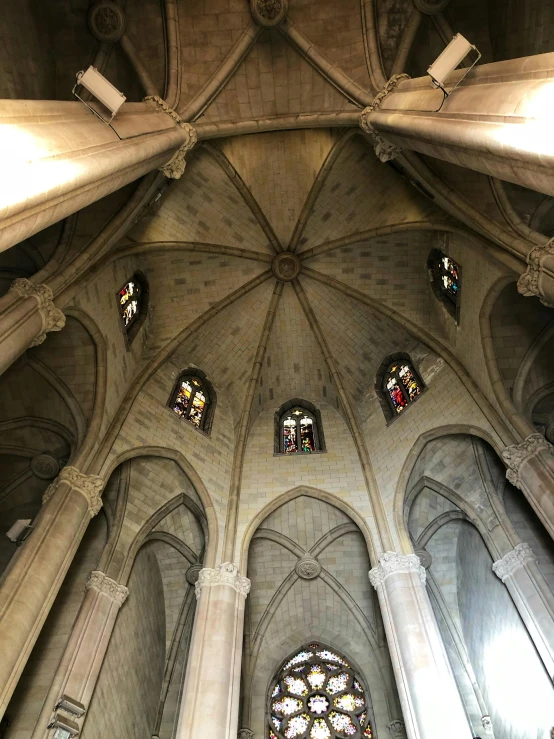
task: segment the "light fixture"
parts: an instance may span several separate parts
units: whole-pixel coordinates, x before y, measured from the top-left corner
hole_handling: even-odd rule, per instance
[[[6,534],[9,539],[18,546],[22,544],[30,534],[33,529],[31,523],[32,519],[19,519],[11,527]]]
[[[77,81],[72,91],[74,95],[102,120],[109,124],[117,113],[127,98],[119,91],[93,66],[89,66],[88,70],[78,72],[76,77]],[[78,95],[76,90],[79,85],[83,87],[101,103],[111,114],[110,120],[106,120],[96,109],[91,106]]]
[[[76,700],[65,695],[63,695],[58,702],[55,707],[56,710],[61,709],[74,716],[78,718],[82,717],[86,710],[84,705],[80,702]]]
[[[75,737],[80,733],[80,729],[77,723],[70,719],[56,712],[52,721],[49,723],[47,728],[56,730],[54,733],[54,739],[69,739]]]
[[[469,72],[477,63],[481,57],[481,55],[477,48],[473,45],[462,35],[458,33],[454,36],[452,40],[427,71],[430,76],[434,86],[442,89],[446,98],[452,91],[452,89],[449,94],[444,87],[444,83],[449,74],[455,69],[468,54],[472,49],[478,54],[477,58],[457,82],[453,89],[457,87]]]

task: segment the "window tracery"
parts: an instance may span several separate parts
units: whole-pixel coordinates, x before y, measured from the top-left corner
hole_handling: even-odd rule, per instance
[[[269,729],[269,739],[343,739],[348,736],[354,739],[369,739],[373,737],[365,691],[360,680],[346,660],[337,653],[318,643],[312,643],[301,649],[283,665],[271,687],[268,700]]]
[[[213,389],[199,370],[189,370],[180,375],[170,399],[169,406],[177,416],[187,421],[200,430],[209,431],[209,425],[213,411]]]
[[[302,407],[298,406],[283,414],[281,421],[282,450],[285,454],[302,453],[311,453],[320,449],[318,440],[317,423],[314,415]]]

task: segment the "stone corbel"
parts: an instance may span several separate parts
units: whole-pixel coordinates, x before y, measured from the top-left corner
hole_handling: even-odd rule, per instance
[[[128,588],[121,585],[101,571],[92,571],[89,576],[86,583],[85,590],[94,589],[107,596],[120,607],[121,607],[127,598],[129,593]]]
[[[493,572],[504,582],[518,569],[522,567],[527,563],[532,562],[536,562],[537,560],[530,546],[527,543],[523,542],[516,545],[514,549],[509,552],[503,557],[492,565]]]
[[[211,587],[217,585],[226,585],[231,587],[238,593],[246,597],[250,590],[251,584],[248,578],[240,576],[237,566],[231,563],[224,563],[215,568],[205,568],[200,571],[198,577],[195,587],[196,598],[199,598],[202,591],[205,587]]]
[[[288,12],[288,0],[250,0],[250,5],[251,13],[255,22],[262,27],[267,28],[274,28],[284,21]]]
[[[403,555],[392,552],[385,552],[380,558],[379,565],[370,570],[369,575],[370,582],[376,589],[384,584],[384,582],[390,575],[397,574],[402,574],[414,572],[418,574],[422,584],[426,584],[426,572],[417,555]]]
[[[509,446],[504,449],[501,454],[503,460],[507,468],[506,477],[511,484],[521,489],[522,487],[520,472],[522,465],[543,452],[554,455],[554,446],[547,441],[540,433],[535,433],[528,436],[524,441],[519,444]]]
[[[237,739],[254,739],[254,733],[251,729],[247,728],[241,728],[238,732]]]
[[[65,325],[66,319],[64,313],[55,307],[53,300],[53,294],[50,288],[43,284],[35,285],[25,278],[17,278],[11,284],[9,291],[14,293],[23,298],[34,297],[38,303],[38,308],[42,321],[42,328],[40,332],[33,340],[30,345],[31,347],[36,346],[44,342],[47,334],[52,331],[60,331]]]
[[[148,102],[152,103],[162,112],[170,116],[175,123],[186,132],[186,140],[177,151],[169,162],[162,167],[160,167],[160,171],[167,177],[171,179],[178,179],[183,175],[186,165],[185,156],[194,146],[197,142],[197,135],[196,131],[192,125],[182,120],[176,111],[169,107],[165,101],[160,97],[156,95],[144,97],[143,102]]]
[[[385,99],[397,86],[404,79],[410,79],[409,75],[403,73],[393,75],[388,81],[383,89],[375,97],[372,103],[361,112],[360,119],[360,126],[364,132],[370,135],[373,141],[376,156],[383,162],[387,162],[393,159],[401,153],[401,149],[395,146],[384,139],[379,132],[375,131],[371,124],[371,113],[379,109]]]
[[[103,488],[104,482],[100,477],[93,475],[86,475],[81,473],[76,467],[68,466],[63,468],[54,482],[50,484],[43,495],[42,501],[44,505],[50,500],[57,490],[60,484],[64,483],[84,496],[87,501],[90,518],[93,518],[100,510],[102,506],[101,492]]]
[[[393,720],[388,726],[389,731],[393,739],[406,739],[406,734],[405,725],[403,721],[399,720]]]
[[[546,294],[543,288],[541,290],[541,278],[543,275],[542,263],[545,257],[554,257],[554,238],[543,245],[539,245],[533,248],[529,253],[527,259],[528,266],[526,271],[519,279],[517,285],[518,292],[525,296],[537,296],[544,305],[554,309],[554,287],[551,294]]]

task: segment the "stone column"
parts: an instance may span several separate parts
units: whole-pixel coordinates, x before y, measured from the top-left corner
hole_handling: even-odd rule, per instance
[[[34,522],[34,529],[29,537],[14,555],[0,581],[0,699],[0,718],[4,713],[10,698],[90,520],[99,512],[102,504],[100,496],[103,485],[102,479],[94,475],[86,476],[74,467],[65,467],[57,478],[47,489],[44,495],[42,508]]]
[[[452,90],[467,70],[456,70],[449,75],[446,87],[451,93],[443,103],[443,91],[432,86],[429,76],[413,79],[401,74],[392,79],[362,114],[361,127],[399,149],[410,149],[554,196],[554,147],[551,134],[552,118],[552,97],[554,93],[554,52],[517,59],[479,65],[470,72],[457,89]]]
[[[59,715],[71,718],[81,729],[84,722],[115,624],[119,610],[128,596],[128,589],[107,576],[102,571],[92,571],[85,585],[86,594],[40,716],[32,735],[32,739],[52,739],[53,730],[48,730],[48,725]],[[69,699],[71,703],[82,706],[83,715],[76,717],[63,709]]]
[[[41,344],[45,339],[48,332],[61,330],[65,324],[65,315],[54,306],[52,290],[45,285],[33,285],[28,279],[18,278],[12,284],[9,291],[0,301],[0,375],[28,348]]]
[[[506,447],[501,453],[502,459],[507,468],[506,476],[509,482],[522,491],[537,515],[540,519],[552,538],[554,538],[554,447],[540,433],[532,433],[520,444]]]
[[[0,100],[0,157],[3,175],[0,179],[0,251],[4,250],[57,221],[122,187],[156,168],[160,168],[170,177],[179,177],[184,168],[184,155],[196,142],[196,131],[155,95],[140,103],[124,103],[111,125],[107,125],[81,102]]]
[[[538,586],[543,577],[537,567],[535,555],[528,544],[522,542],[517,545],[501,559],[493,564],[493,570],[506,586],[545,666],[551,679],[554,679],[554,598],[548,587],[542,589]]]
[[[381,556],[379,565],[369,572],[370,581],[377,591],[402,708],[406,732],[409,739],[471,739],[472,735],[425,587],[426,574],[416,554],[402,555],[392,552],[386,552]],[[392,729],[399,730],[399,726],[394,721]]]
[[[208,735],[222,739],[237,739],[240,680],[245,600],[250,588],[250,580],[239,575],[237,567],[231,563],[224,563],[213,569],[202,569],[195,587],[198,600],[177,730],[175,739],[189,739]]]

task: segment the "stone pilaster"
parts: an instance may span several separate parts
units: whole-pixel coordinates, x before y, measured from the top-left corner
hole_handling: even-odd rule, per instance
[[[194,146],[197,142],[197,135],[196,131],[192,125],[182,120],[176,111],[169,107],[165,101],[160,97],[156,95],[144,97],[144,102],[151,102],[162,112],[171,117],[174,122],[181,128],[186,135],[186,139],[169,162],[158,169],[166,176],[171,179],[178,179],[183,175],[186,165],[186,155]]]
[[[552,280],[545,277],[543,270],[543,262],[545,258],[551,257],[554,267],[554,238],[543,245],[539,245],[533,248],[529,253],[527,259],[528,266],[526,271],[519,279],[517,285],[518,292],[525,296],[537,296],[544,305],[554,309],[554,287],[543,283],[552,283]]]
[[[401,149],[385,140],[371,125],[371,114],[380,108],[385,99],[397,86],[400,81],[404,79],[410,79],[409,74],[394,74],[388,81],[383,89],[375,97],[374,101],[367,107],[362,112],[360,116],[360,126],[364,132],[370,135],[373,140],[375,152],[378,158],[384,163],[393,159],[401,153]]]
[[[103,488],[104,482],[100,477],[93,475],[86,475],[82,473],[75,467],[69,466],[62,469],[55,481],[48,486],[43,496],[42,501],[44,505],[52,498],[62,483],[66,484],[83,495],[87,499],[90,518],[93,518],[100,510],[102,506],[101,492]]]
[[[64,313],[55,307],[53,300],[53,294],[51,290],[48,286],[43,284],[35,285],[25,278],[16,278],[11,285],[8,291],[14,293],[20,297],[25,298],[33,297],[37,300],[39,313],[42,321],[42,328],[39,334],[33,339],[29,345],[31,347],[39,345],[45,340],[47,333],[54,331],[60,331],[65,325],[66,319]]]

